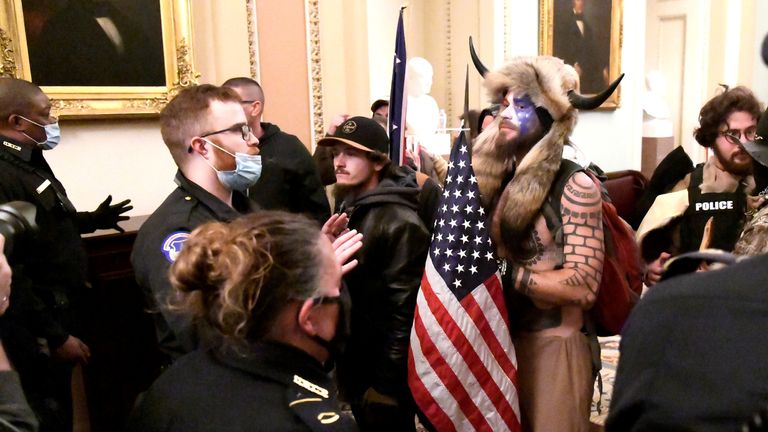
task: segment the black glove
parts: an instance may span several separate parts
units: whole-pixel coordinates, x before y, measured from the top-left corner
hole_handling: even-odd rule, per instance
[[[132,201],[128,199],[114,205],[110,205],[113,196],[109,195],[98,207],[95,211],[91,212],[93,227],[97,229],[108,229],[113,228],[122,233],[124,232],[124,229],[119,226],[117,222],[128,220],[130,216],[122,216],[122,214],[134,208],[128,204]]]

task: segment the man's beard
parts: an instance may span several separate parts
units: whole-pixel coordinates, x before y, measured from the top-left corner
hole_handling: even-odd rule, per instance
[[[716,145],[712,147],[712,149],[714,154],[718,161],[725,171],[738,176],[744,176],[751,173],[752,168],[752,164],[748,163],[740,163],[736,162],[722,154]]]
[[[359,185],[341,185],[337,183],[333,185],[332,193],[334,198],[335,202],[340,203],[345,200],[349,197],[355,195]]]
[[[505,153],[514,156],[518,165],[522,159],[543,136],[540,126],[537,126],[525,135],[520,135],[520,129],[518,129],[518,135],[509,139],[499,126],[501,121],[494,121],[488,128],[495,128],[495,148],[504,149]]]

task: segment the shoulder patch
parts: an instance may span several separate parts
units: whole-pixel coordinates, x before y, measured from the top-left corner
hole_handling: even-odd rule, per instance
[[[177,231],[172,233],[163,240],[161,251],[168,261],[172,263],[174,262],[181,251],[183,247],[184,242],[190,237],[190,233],[186,231]]]
[[[327,389],[310,382],[307,380],[295,374],[293,378],[293,383],[294,383],[303,388],[326,399],[329,397],[329,393]]]

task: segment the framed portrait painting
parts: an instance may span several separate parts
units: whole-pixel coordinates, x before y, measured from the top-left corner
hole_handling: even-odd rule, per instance
[[[61,117],[132,116],[157,114],[174,94],[184,87],[196,84],[197,76],[192,67],[189,0],[0,0],[0,47],[2,51],[0,62],[0,75],[26,79],[40,86],[51,99],[54,111]]]
[[[622,0],[540,0],[539,53],[545,55],[550,55],[561,58],[575,68],[580,78],[580,93],[585,94],[593,94],[601,91],[620,74],[620,65],[622,25]],[[620,88],[599,108],[603,109],[612,109],[619,106]]]

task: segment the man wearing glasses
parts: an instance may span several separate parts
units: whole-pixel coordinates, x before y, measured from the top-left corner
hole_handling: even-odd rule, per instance
[[[161,112],[161,134],[178,169],[175,179],[177,187],[141,227],[133,249],[131,258],[138,283],[142,288],[155,318],[155,325],[160,349],[167,357],[164,361],[166,365],[197,346],[197,334],[188,316],[168,310],[168,299],[172,292],[167,270],[175,260],[185,241],[196,227],[208,221],[229,221],[259,208],[244,192],[256,182],[262,173],[257,139],[252,133],[240,104],[240,97],[231,89],[206,84],[184,89]]]
[[[307,149],[296,136],[284,132],[275,124],[262,122],[265,100],[263,89],[256,80],[245,77],[238,77],[227,80],[223,85],[238,93],[249,124],[260,143],[260,149],[264,164],[264,177],[249,190],[249,197],[257,202],[263,209],[280,210],[304,214],[323,224],[330,215],[330,206],[315,163]]]
[[[758,199],[750,197],[756,185],[752,173],[753,159],[744,148],[744,144],[755,140],[758,119],[761,113],[759,102],[749,89],[740,86],[732,89],[727,88],[707,102],[702,108],[699,115],[700,126],[694,131],[694,136],[699,144],[711,150],[712,154],[706,162],[697,166],[668,192],[657,197],[638,229],[637,236],[647,268],[645,278],[648,286],[658,283],[665,262],[672,256],[682,253],[707,248],[713,248],[732,251],[742,229],[745,212],[758,203]]]

